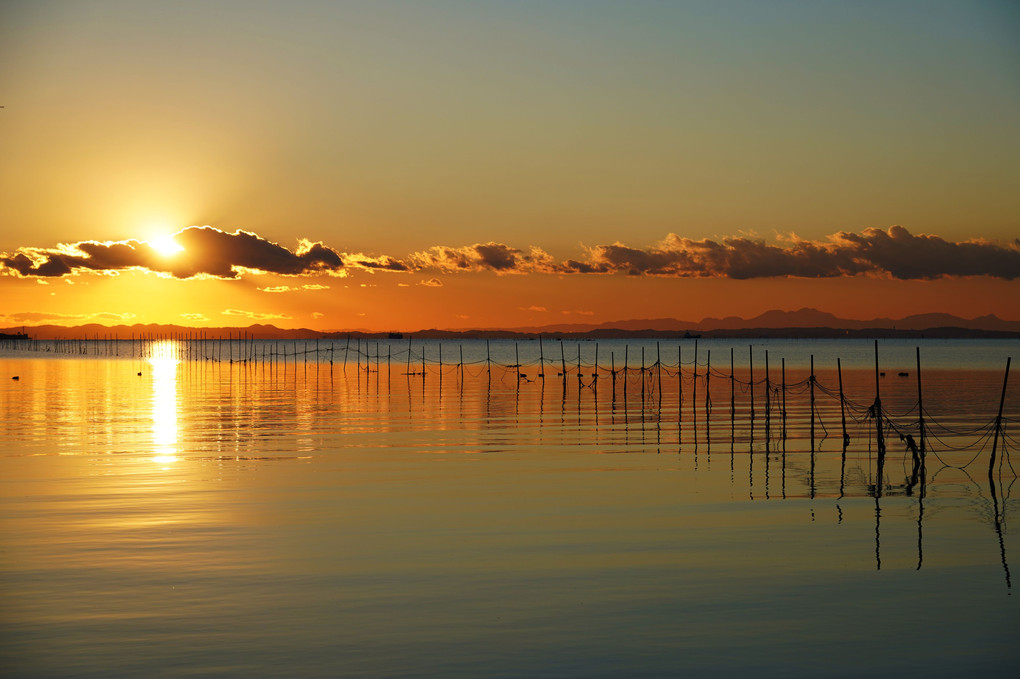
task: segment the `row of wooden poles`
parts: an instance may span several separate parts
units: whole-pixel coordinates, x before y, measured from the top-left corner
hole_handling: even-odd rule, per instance
[[[258,340],[248,333],[213,337],[198,332],[162,335],[142,334],[125,339],[109,335],[96,335],[91,338],[41,340],[6,338],[0,341],[0,349],[92,356],[150,358],[154,351],[168,348],[173,359],[189,361],[201,360],[247,364],[260,362],[271,366],[280,362],[319,361],[326,359],[333,365],[337,352],[336,341],[304,340],[298,349],[298,340]],[[608,367],[599,364],[599,345],[596,341],[594,362],[591,366],[591,387],[597,390],[599,374],[611,377],[615,392],[617,375],[622,375],[626,391],[629,372],[639,371],[641,375],[654,374],[661,400],[663,362],[658,341],[654,363],[647,365],[644,345],[640,353],[640,368],[630,367],[629,346],[625,345],[622,367],[617,368],[615,352],[611,352]],[[921,377],[920,347],[916,351],[916,365],[918,404],[918,440],[905,436],[917,466],[923,465],[926,444]],[[881,400],[878,343],[875,339],[875,400],[868,413],[877,423],[876,440],[880,464],[885,452],[884,419]],[[717,376],[731,382],[731,415],[735,414],[735,384],[752,386],[749,391],[751,419],[755,414],[753,348],[749,346],[749,379],[746,383],[736,378],[734,367],[734,350],[730,348],[730,373],[715,372]],[[711,350],[707,352],[704,373],[699,373],[697,339],[694,348],[692,401],[697,405],[697,378],[705,379],[705,412],[710,409]],[[518,382],[530,380],[522,370],[518,343],[514,342],[515,362],[506,366],[492,362],[490,344],[486,339],[485,368],[491,379],[492,367],[515,371]],[[581,343],[577,345],[577,359],[568,364],[563,341],[560,350],[558,377],[566,378],[572,369],[583,384],[585,367],[581,359]],[[354,353],[356,370],[371,371],[373,358],[370,341],[354,338]],[[996,458],[1011,358],[1007,361],[998,413],[995,420],[990,472]],[[412,364],[413,350],[412,339],[408,338],[405,375],[426,377],[429,363],[422,344],[419,372]],[[837,369],[843,441],[849,441],[841,362],[837,358]],[[814,356],[810,357],[809,387],[811,440],[815,439],[815,381]],[[766,433],[769,429],[773,390],[768,351],[765,352]],[[786,435],[786,375],[784,358],[781,363],[781,386],[775,390],[782,399],[780,408],[784,439]],[[455,366],[463,378],[464,368],[463,345],[459,345],[459,361],[444,364],[443,343],[439,341],[437,361],[440,379],[445,365]],[[387,355],[383,357],[377,340],[374,355],[376,371],[384,361],[391,371],[394,361],[392,342],[387,344]],[[539,335],[539,358],[537,378],[544,380],[546,367],[558,362],[545,356],[543,340]],[[348,336],[342,347],[342,367],[346,373],[352,350],[352,337]],[[677,374],[682,378],[682,345],[678,345]],[[642,379],[642,397],[646,387]],[[289,342],[294,350],[286,349]]]

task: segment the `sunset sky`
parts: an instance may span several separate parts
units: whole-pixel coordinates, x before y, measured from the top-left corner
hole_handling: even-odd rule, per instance
[[[1020,320],[1020,6],[1006,1],[794,2],[542,2],[520,1],[319,2],[86,0],[45,2],[12,0],[0,10],[0,325],[149,323],[385,330],[505,327],[671,317],[691,320],[811,307],[853,319],[937,312]]]

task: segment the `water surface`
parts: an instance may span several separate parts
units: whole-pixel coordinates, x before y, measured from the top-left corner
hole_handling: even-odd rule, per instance
[[[597,371],[592,343],[544,344],[538,368],[533,343],[444,343],[442,368],[436,342],[407,347],[406,341],[339,348],[300,342],[223,346],[165,343],[69,356],[62,351],[7,351],[0,366],[0,665],[8,676],[336,675],[341,676],[848,676],[911,673],[944,676],[1016,670],[1020,613],[1012,589],[1015,424],[1020,413],[1020,388],[1008,384],[1001,430],[995,428],[1006,360],[1018,343],[881,342],[881,373],[876,379],[873,344],[846,342],[699,343],[696,365],[693,342],[600,343]],[[849,445],[844,450],[836,357],[841,357]],[[921,467],[900,434],[919,441],[922,412],[927,430]],[[880,452],[873,413],[876,383],[886,423]],[[923,362],[920,412],[915,362],[919,343]]]

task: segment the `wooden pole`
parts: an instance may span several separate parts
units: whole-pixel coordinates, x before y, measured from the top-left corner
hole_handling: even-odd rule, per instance
[[[544,355],[543,340],[541,335],[539,335],[540,357],[540,363],[538,375],[540,378],[544,379]]]
[[[753,438],[755,409],[754,408],[754,384],[753,361],[753,349],[752,345],[749,345],[749,381],[750,409],[751,430]]]
[[[815,425],[815,396],[814,394],[815,384],[814,359],[813,354],[810,357],[810,373],[809,382],[810,404],[810,426],[811,448],[812,452],[814,452]]]
[[[641,351],[641,392],[642,404],[644,400],[645,390],[645,356],[644,347],[642,344]]]
[[[837,357],[837,367],[841,413],[841,418],[844,451],[849,443],[849,437],[847,431],[846,424],[845,401],[841,368],[841,360]]]
[[[683,398],[682,373],[682,343],[678,343],[678,372],[677,376],[678,380],[678,428],[681,428],[682,422]]]
[[[880,396],[878,342],[877,338],[874,342],[875,364],[875,376],[876,396],[874,406],[874,414],[877,425],[876,430],[878,453],[880,457],[880,465],[883,460],[885,449],[883,426],[883,420]]]
[[[695,429],[695,440],[696,442],[697,424],[697,416],[696,412],[697,396],[697,379],[698,375],[697,370],[698,353],[697,348],[698,343],[695,339],[693,367],[692,372],[692,424]]]
[[[662,386],[661,373],[662,369],[661,358],[660,344],[657,340],[656,347],[656,355],[657,377],[657,383],[658,399],[661,405],[662,393]]]
[[[577,375],[579,384],[582,380],[581,352],[580,341],[577,345]]]
[[[731,386],[730,393],[731,434],[731,442],[735,434],[735,381],[734,358],[734,351],[732,346],[730,352],[730,367],[731,365],[730,382]]]
[[[781,377],[782,399],[781,406],[782,410],[781,414],[782,422],[782,438],[784,442],[787,437],[787,420],[786,397],[785,363],[785,357],[781,359]]]
[[[710,396],[711,357],[711,351],[710,348],[707,352],[706,362],[705,385],[705,408],[706,428],[708,423],[711,405]]]
[[[770,376],[769,353],[767,349],[765,352],[765,363],[766,375],[765,379],[766,393],[766,398],[765,403],[766,407],[765,422],[765,434],[766,442],[770,441],[770,419],[771,405],[770,382]]]
[[[1001,425],[1002,415],[1007,388],[1009,371],[1010,369],[1011,357],[1008,357],[1004,377],[1003,384],[998,413],[995,421],[994,430],[993,444],[989,462],[989,481],[994,487],[993,470],[996,458],[997,446]]]
[[[515,356],[516,372],[519,385],[521,375],[520,372],[520,368],[519,351],[518,344],[519,343],[515,342]]]
[[[925,452],[925,438],[924,419],[923,402],[921,374],[920,352],[919,347],[915,347],[917,379],[918,401],[919,427],[919,439],[918,444],[922,459]]]

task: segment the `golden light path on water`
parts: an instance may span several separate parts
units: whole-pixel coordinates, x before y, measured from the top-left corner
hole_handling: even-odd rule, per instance
[[[155,454],[152,460],[159,464],[168,465],[177,461],[178,428],[178,405],[177,372],[180,361],[175,355],[175,346],[170,342],[158,342],[152,348],[152,353],[148,359],[152,372],[152,431]]]

